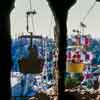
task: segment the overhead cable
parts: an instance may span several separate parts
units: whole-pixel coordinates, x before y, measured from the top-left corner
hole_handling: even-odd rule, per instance
[[[84,16],[82,21],[83,23],[88,16],[94,7],[96,3],[96,1],[94,1],[94,2],[87,12],[85,16]]]

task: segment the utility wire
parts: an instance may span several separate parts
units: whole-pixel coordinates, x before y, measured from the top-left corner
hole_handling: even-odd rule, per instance
[[[83,18],[83,19],[80,23],[80,29],[83,34],[84,34],[84,28],[88,27],[84,24],[84,22],[94,7],[96,3],[96,1],[94,1],[92,5],[89,9],[86,14]]]
[[[29,1],[30,10],[32,10],[32,1],[30,0]]]
[[[33,31],[34,33],[35,31],[34,21],[32,16],[31,14],[31,18]],[[30,11],[34,10],[32,8],[32,2],[33,1],[29,0],[30,10]]]
[[[84,16],[82,21],[83,23],[88,16],[94,7],[96,3],[96,1],[94,1],[94,2],[87,12],[85,16]]]

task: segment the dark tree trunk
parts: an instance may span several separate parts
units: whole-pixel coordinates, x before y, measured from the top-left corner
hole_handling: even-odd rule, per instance
[[[66,23],[67,15],[66,17],[67,14],[64,15],[63,13],[63,16],[61,16],[55,19],[58,30],[59,28],[58,39],[58,46],[59,50],[58,59],[58,67],[57,65],[58,69],[58,100],[64,100],[64,92],[65,88],[64,83],[64,75],[66,68],[66,48],[67,44],[66,40],[67,36],[67,28]]]
[[[10,30],[10,19],[9,15],[5,15],[7,16],[0,16],[0,80],[1,78],[0,85],[0,100],[11,100],[9,99],[10,97],[10,76],[11,62],[11,45]]]
[[[64,92],[65,88],[64,83],[64,73],[66,70],[65,71],[66,67],[66,53],[67,41],[66,43],[67,35],[67,26],[66,26],[68,14],[69,9],[76,3],[76,0],[58,0],[60,1],[52,0],[47,0],[52,11],[55,19],[56,27],[58,32],[57,35],[57,46],[59,51],[58,58],[58,67],[57,65],[58,69],[58,100],[64,100]]]
[[[0,4],[0,100],[10,100],[11,93],[10,82],[10,73],[12,64],[11,57],[11,43],[10,28],[10,13],[14,6],[14,0],[2,0],[2,2]]]

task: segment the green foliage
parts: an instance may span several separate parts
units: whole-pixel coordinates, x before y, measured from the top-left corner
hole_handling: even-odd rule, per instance
[[[76,73],[75,75],[74,73],[74,78],[75,78],[80,81],[84,80],[83,79],[83,74],[81,73]]]
[[[67,77],[66,79],[65,77],[65,88],[73,88],[79,85],[80,83],[80,81],[76,78]]]

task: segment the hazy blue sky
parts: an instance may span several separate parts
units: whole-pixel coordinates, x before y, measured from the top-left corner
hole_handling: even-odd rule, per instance
[[[34,17],[35,33],[38,34],[49,35],[52,37],[53,37],[53,32],[54,22],[52,14],[50,8],[48,6],[48,2],[47,4],[46,0],[32,0],[32,4],[33,8],[34,9],[38,12],[37,13]],[[29,0],[16,0],[15,9],[12,11],[11,16],[11,32],[12,36],[15,36],[15,34],[19,34],[20,32],[24,32],[25,34],[26,30],[26,19],[25,14],[26,12],[29,8]],[[70,9],[68,19],[68,34],[72,34],[72,29],[78,29],[79,27],[80,22],[86,14],[88,10],[91,6],[95,0],[77,0],[77,3]],[[100,4],[98,1],[95,6],[86,19],[84,23],[88,26],[87,27],[85,31],[85,34],[89,34],[88,33],[92,34],[93,37],[100,37],[100,18],[99,20],[100,16]]]

